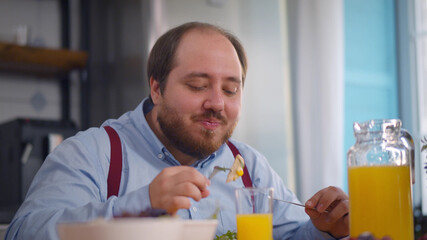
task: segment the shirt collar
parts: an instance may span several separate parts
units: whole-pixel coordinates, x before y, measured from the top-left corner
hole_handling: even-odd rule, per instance
[[[169,153],[165,147],[157,137],[153,131],[150,127],[146,119],[145,115],[152,110],[153,106],[151,101],[148,97],[143,99],[136,109],[131,113],[131,118],[136,129],[139,131],[151,150],[153,155],[156,156],[157,159],[168,162],[171,165],[179,165],[179,162],[175,160],[173,156]]]
[[[215,152],[208,156],[207,158],[199,160],[192,164],[193,167],[198,168],[198,167],[203,168],[207,166],[212,162],[213,162],[213,158],[214,160],[216,156],[218,151],[216,152]]]

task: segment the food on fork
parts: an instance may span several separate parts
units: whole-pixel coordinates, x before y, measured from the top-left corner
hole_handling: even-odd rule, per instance
[[[244,160],[240,154],[238,154],[235,159],[231,168],[230,168],[215,166],[213,172],[210,174],[209,179],[211,179],[220,171],[225,171],[223,172],[229,171],[226,182],[234,181],[238,178],[242,176],[243,176],[244,172],[245,163]]]
[[[226,182],[234,181],[240,177],[243,176],[244,173],[243,168],[245,167],[245,163],[244,160],[240,154],[239,153],[236,157],[234,162],[231,168],[230,169]]]

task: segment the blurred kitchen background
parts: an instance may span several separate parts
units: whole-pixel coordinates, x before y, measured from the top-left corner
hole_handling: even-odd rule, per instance
[[[423,216],[427,216],[427,178],[424,167],[427,157],[419,152],[421,140],[427,135],[427,60],[427,9],[426,0],[161,0],[0,0],[0,221],[6,224],[23,198],[31,180],[46,155],[63,139],[89,127],[97,127],[106,119],[118,117],[125,112],[134,109],[149,92],[145,71],[147,55],[155,40],[168,29],[188,21],[202,21],[219,25],[237,35],[245,47],[250,61],[244,92],[243,113],[234,137],[251,145],[264,154],[289,188],[296,192],[303,202],[320,189],[330,185],[338,186],[347,191],[346,152],[354,143],[353,122],[379,118],[399,118],[414,137],[416,147],[414,203],[417,232],[426,232]]]

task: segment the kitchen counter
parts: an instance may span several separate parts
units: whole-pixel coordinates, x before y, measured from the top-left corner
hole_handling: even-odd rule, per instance
[[[8,226],[7,224],[0,224],[0,239],[4,239],[5,237],[6,230]]]

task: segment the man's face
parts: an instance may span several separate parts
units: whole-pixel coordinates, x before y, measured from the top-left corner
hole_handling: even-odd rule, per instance
[[[242,71],[238,56],[232,44],[223,36],[211,30],[193,30],[183,35],[175,56],[175,66],[168,76],[166,86],[162,94],[153,100],[158,107],[158,115],[157,119],[162,132],[172,146],[184,153],[196,158],[204,158],[218,149],[231,135],[238,121],[240,113],[242,96]]]

